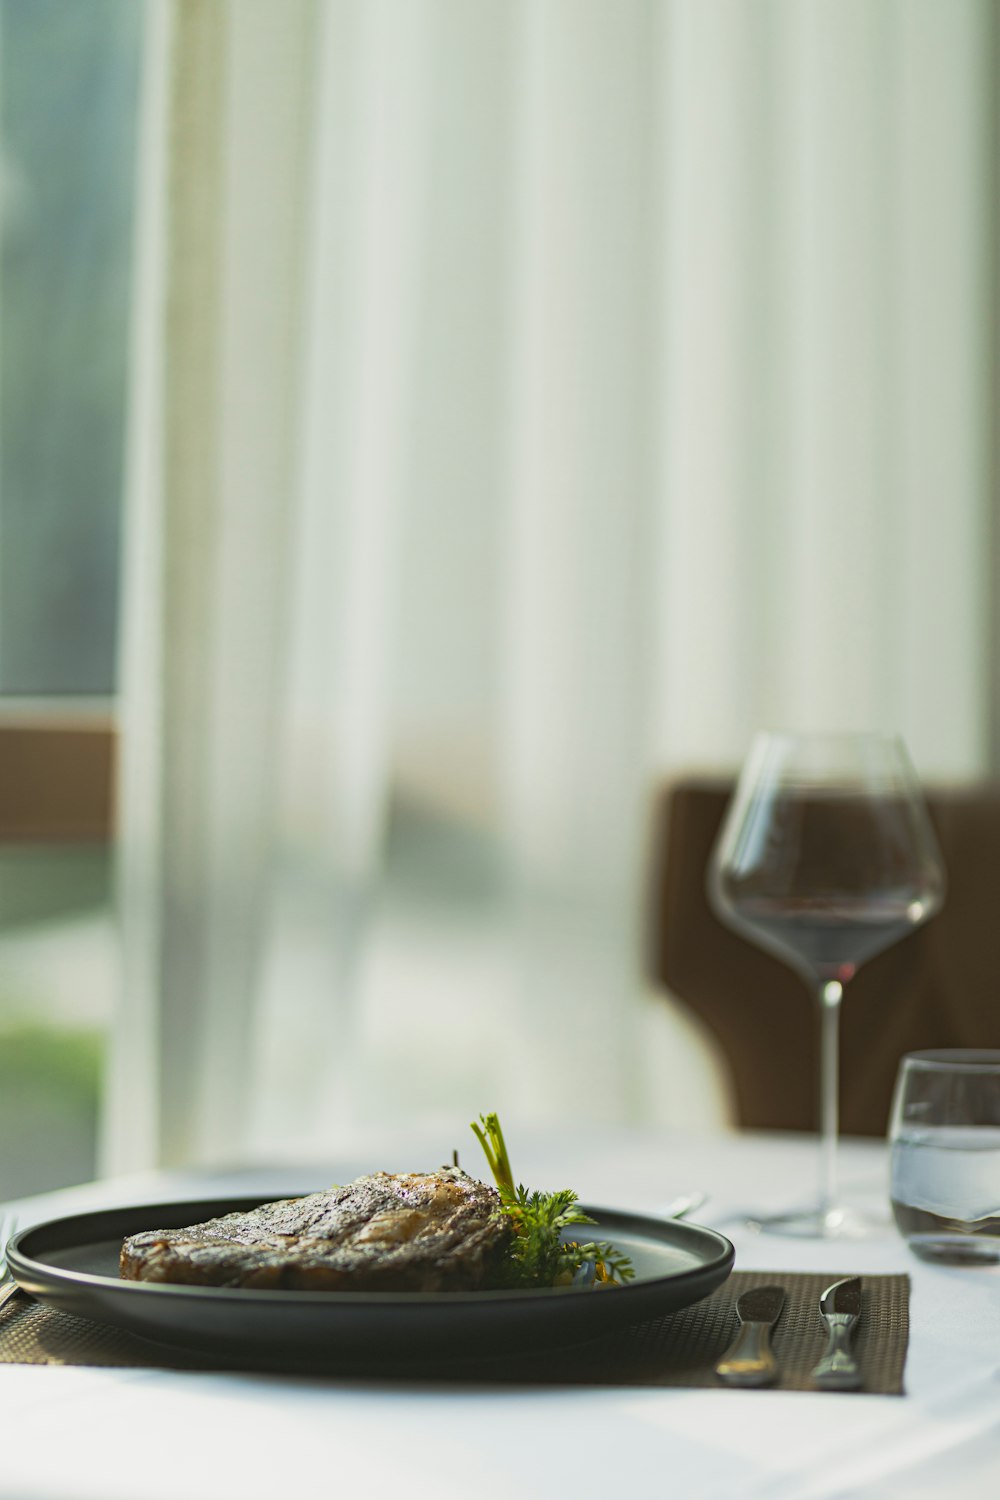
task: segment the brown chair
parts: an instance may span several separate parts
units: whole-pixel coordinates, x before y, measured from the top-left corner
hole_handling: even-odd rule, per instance
[[[648,976],[691,1010],[717,1039],[731,1069],[737,1124],[749,1128],[815,1130],[818,1118],[819,1023],[815,1003],[801,980],[778,961],[737,936],[715,918],[706,896],[706,869],[732,789],[732,782],[686,778],[662,790],[654,809],[647,953]],[[1000,786],[931,791],[926,795],[947,868],[948,889],[944,910],[923,928],[863,966],[846,988],[841,1017],[840,1126],[843,1134],[884,1135],[899,1058],[907,1051],[935,1047],[1000,1047]]]

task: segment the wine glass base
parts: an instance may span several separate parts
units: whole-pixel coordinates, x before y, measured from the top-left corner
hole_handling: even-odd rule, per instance
[[[798,1209],[775,1215],[758,1216],[748,1219],[747,1227],[760,1232],[790,1237],[832,1240],[857,1240],[866,1238],[878,1231],[881,1226],[874,1218],[870,1218],[858,1210],[842,1205]]]

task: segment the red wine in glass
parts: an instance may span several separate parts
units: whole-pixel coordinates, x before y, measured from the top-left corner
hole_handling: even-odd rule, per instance
[[[753,930],[755,942],[772,950],[792,966],[825,981],[834,980],[845,986],[862,964],[907,935],[923,920],[922,907],[905,898],[843,897],[835,905],[808,898],[734,895],[729,908],[734,925]]]

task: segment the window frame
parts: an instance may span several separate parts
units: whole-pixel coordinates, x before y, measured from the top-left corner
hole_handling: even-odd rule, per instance
[[[114,789],[118,734],[113,705],[104,700],[57,700],[52,702],[0,700],[0,840],[9,843],[110,843],[114,836]]]

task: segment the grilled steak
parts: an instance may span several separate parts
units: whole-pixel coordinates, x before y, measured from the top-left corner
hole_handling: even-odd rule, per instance
[[[424,1292],[481,1289],[495,1283],[495,1273],[513,1234],[511,1221],[501,1213],[498,1192],[452,1167],[435,1172],[393,1175],[379,1172],[345,1186],[263,1205],[250,1211],[232,1213],[185,1228],[142,1232],[123,1241],[119,1272],[124,1279],[237,1287]]]

